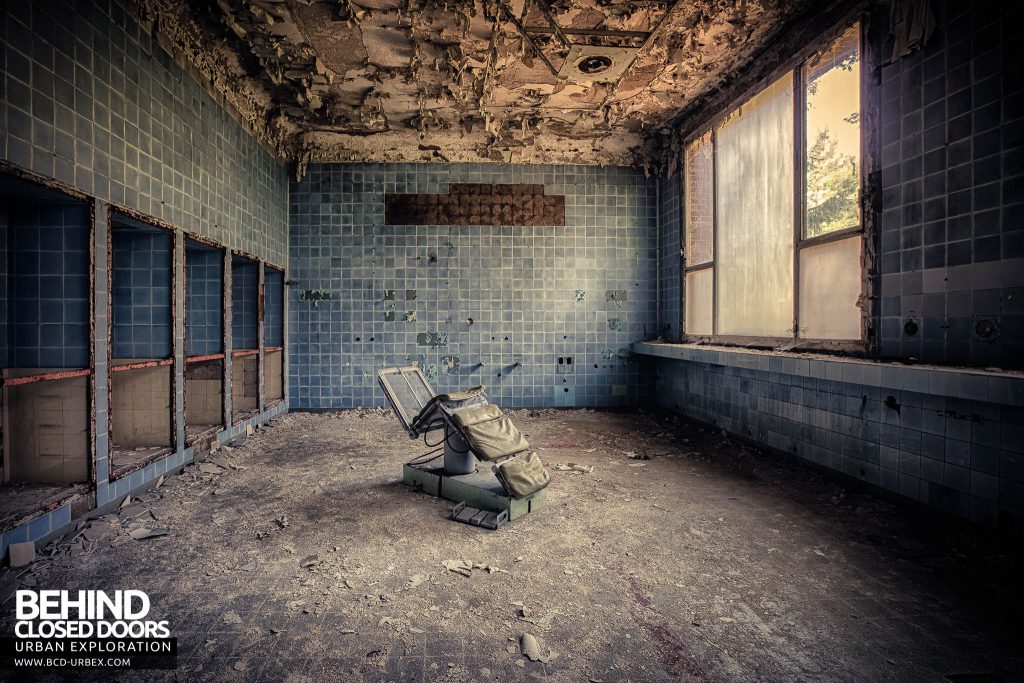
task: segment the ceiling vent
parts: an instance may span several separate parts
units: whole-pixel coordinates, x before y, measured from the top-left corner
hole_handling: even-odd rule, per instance
[[[566,60],[558,73],[561,78],[576,83],[591,83],[595,82],[612,83],[618,81],[637,56],[639,48],[572,45]]]

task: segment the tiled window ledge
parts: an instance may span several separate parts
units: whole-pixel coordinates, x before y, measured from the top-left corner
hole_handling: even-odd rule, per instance
[[[878,387],[893,390],[914,392],[1024,407],[1024,373],[926,365],[905,365],[897,362],[835,357],[825,355],[704,345],[638,342],[633,344],[633,352],[640,355],[720,365]]]

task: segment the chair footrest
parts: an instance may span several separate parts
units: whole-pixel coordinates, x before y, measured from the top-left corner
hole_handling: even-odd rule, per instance
[[[465,502],[460,502],[453,509],[451,518],[456,521],[492,530],[496,530],[505,524],[508,520],[508,510],[497,512],[489,511],[467,506]]]

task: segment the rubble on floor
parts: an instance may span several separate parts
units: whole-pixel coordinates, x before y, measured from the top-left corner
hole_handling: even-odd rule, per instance
[[[147,680],[247,678],[282,681],[298,674],[315,680],[515,680],[543,676],[555,681],[841,679],[856,671],[859,679],[936,680],[966,672],[1010,679],[1024,664],[1017,647],[1022,629],[1006,606],[1020,600],[1020,550],[822,479],[815,473],[723,438],[719,432],[658,413],[563,410],[510,410],[512,418],[554,469],[551,505],[493,532],[449,521],[450,504],[401,485],[401,465],[418,449],[383,411],[355,410],[338,413],[285,415],[236,446],[224,447],[113,511],[88,519],[24,567],[0,569],[0,604],[8,605],[17,586],[146,590],[156,619],[168,619],[179,646],[178,670],[165,677],[152,671]],[[559,464],[594,468],[585,475],[558,469]],[[651,454],[651,460],[635,461],[626,453]]]

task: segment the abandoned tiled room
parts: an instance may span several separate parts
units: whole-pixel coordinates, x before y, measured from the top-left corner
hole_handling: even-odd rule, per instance
[[[581,682],[758,681],[1024,682],[1024,58],[1024,6],[1008,0],[446,0],[5,0],[0,38],[0,680]]]

